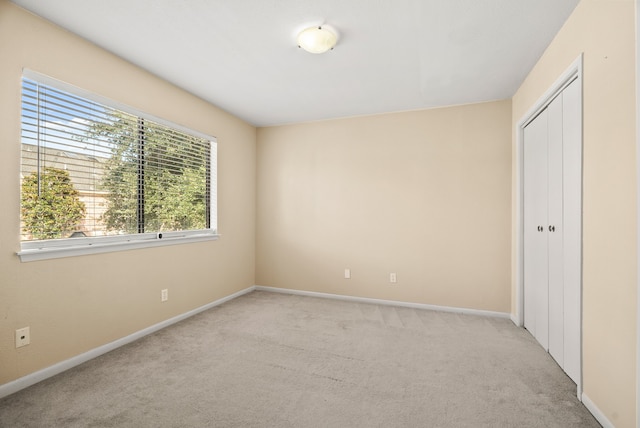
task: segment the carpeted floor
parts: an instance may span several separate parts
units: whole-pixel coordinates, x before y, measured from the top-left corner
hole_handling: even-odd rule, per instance
[[[357,303],[256,291],[229,302],[0,400],[0,427],[408,427],[596,427],[600,426],[575,396],[575,385],[525,330],[515,327],[509,320],[405,308]]]

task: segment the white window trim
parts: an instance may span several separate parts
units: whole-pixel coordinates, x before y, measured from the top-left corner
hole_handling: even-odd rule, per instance
[[[27,262],[129,250],[218,240],[220,236],[217,231],[217,179],[211,183],[210,192],[210,229],[160,232],[94,237],[86,237],[20,242],[21,250],[16,253],[22,262]],[[214,137],[145,113],[121,103],[100,96],[66,83],[24,68],[22,76],[27,78],[85,98],[138,116],[192,135],[201,138],[211,141],[211,161],[215,163],[215,169],[217,175],[217,141]]]
[[[120,251],[200,242],[217,240],[219,236],[214,230],[201,230],[197,231],[190,231],[151,233],[118,236],[75,238],[47,241],[34,241],[22,243],[22,250],[17,253],[22,262],[26,262],[95,254]]]

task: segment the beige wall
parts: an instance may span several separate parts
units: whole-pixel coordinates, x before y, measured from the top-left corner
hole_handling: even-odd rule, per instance
[[[494,311],[510,312],[510,216],[511,194],[510,100],[472,105],[258,129],[258,199],[256,272],[258,285]],[[397,272],[398,284],[389,284],[389,272]],[[353,279],[343,280],[344,268],[351,268]]]
[[[635,427],[636,419],[635,399],[636,311],[636,228],[635,77],[635,12],[633,0],[582,0],[569,19],[513,98],[513,127],[573,61],[584,51],[584,107],[583,292],[583,372],[584,392],[616,427]]]
[[[254,285],[255,223],[255,128],[59,28],[29,14],[4,0],[0,0],[0,169],[0,200],[3,204],[0,215],[0,385],[7,382],[112,341],[250,286]],[[21,263],[15,253],[19,248],[20,79],[23,67],[45,74],[165,119],[218,138],[218,163],[219,227],[223,236],[219,241],[27,263]],[[18,349],[13,345],[14,329],[31,326],[31,345]],[[160,291],[169,288],[170,301],[160,304]]]

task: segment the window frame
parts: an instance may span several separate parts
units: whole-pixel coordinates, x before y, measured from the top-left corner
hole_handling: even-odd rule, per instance
[[[26,78],[85,99],[128,113],[190,135],[210,141],[209,201],[208,220],[210,227],[206,229],[178,231],[153,232],[93,237],[82,237],[27,241],[20,241],[20,250],[16,253],[22,262],[60,258],[155,247],[217,240],[219,237],[217,225],[217,138],[151,115],[126,105],[31,70],[23,69],[22,77],[20,83],[22,88],[22,78]],[[19,159],[22,163],[22,154]]]

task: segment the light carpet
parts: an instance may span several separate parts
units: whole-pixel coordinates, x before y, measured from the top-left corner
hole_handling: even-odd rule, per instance
[[[369,304],[257,291],[237,298],[0,400],[0,427],[431,427],[599,427],[598,423],[576,397],[576,386],[528,333],[505,319]]]

